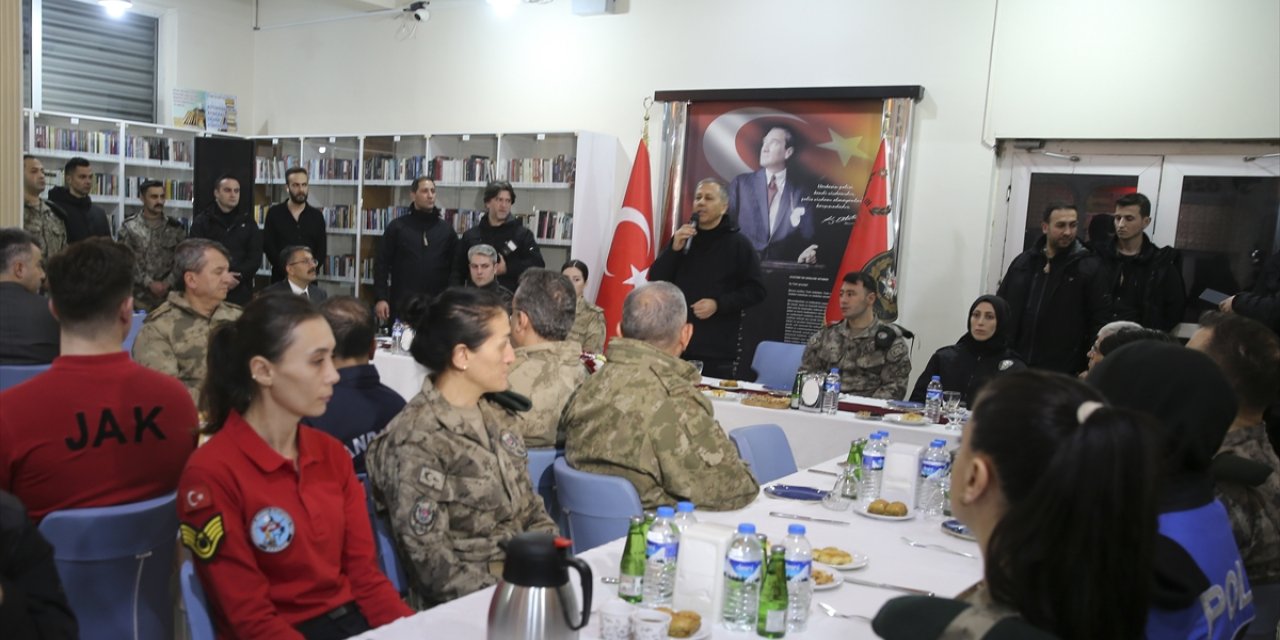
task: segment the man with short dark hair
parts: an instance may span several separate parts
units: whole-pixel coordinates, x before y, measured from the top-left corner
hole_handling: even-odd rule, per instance
[[[39,292],[45,278],[43,254],[34,237],[24,230],[13,228],[0,229],[0,364],[9,365],[47,364],[59,354],[60,331],[58,323],[49,311],[48,301]]]
[[[469,250],[476,245],[487,244],[496,250],[495,271],[498,282],[509,291],[518,287],[520,275],[527,269],[546,266],[533,233],[510,213],[516,200],[514,189],[510,182],[499,180],[489,182],[484,189],[483,200],[488,215],[463,234],[460,240],[453,278],[455,284],[466,283],[469,271]]]
[[[252,297],[254,276],[261,266],[263,254],[263,235],[251,213],[240,208],[240,181],[232,175],[224,175],[215,182],[215,201],[194,217],[190,231],[190,237],[208,239],[219,243],[228,253],[230,265],[229,273],[234,284],[226,296],[226,300],[237,305],[247,304]]]
[[[23,161],[24,205],[23,220],[23,228],[33,236],[45,256],[52,256],[61,251],[67,243],[66,213],[59,207],[51,204],[41,197],[47,184],[41,161],[33,156],[24,154]]]
[[[795,153],[797,144],[794,131],[790,127],[779,124],[769,128],[761,142],[758,170],[734,177],[729,186],[728,212],[764,260],[809,263],[816,263],[817,253],[815,217],[809,199],[815,188],[815,181],[789,163]]]
[[[165,215],[166,191],[163,183],[149,179],[140,185],[139,190],[143,203],[142,212],[126,219],[120,229],[119,239],[134,251],[136,258],[134,273],[134,303],[137,310],[150,311],[163,302],[172,286],[174,255],[177,245],[186,238],[186,230],[178,220]]]
[[[679,358],[695,330],[686,320],[686,299],[677,286],[667,282],[655,282],[632,290],[624,301],[621,336],[609,344],[609,361],[578,388],[565,407],[561,420],[567,462],[575,469],[625,478],[635,487],[644,510],[691,500],[700,509],[718,511],[740,509],[755,499],[760,488],[721,426],[715,421],[712,403],[694,387],[701,379],[694,365]]]
[[[309,176],[307,170],[301,167],[291,167],[284,173],[288,195],[287,199],[270,207],[267,211],[264,219],[263,244],[265,255],[272,265],[271,282],[276,283],[286,279],[286,265],[280,256],[286,247],[297,245],[308,247],[319,265],[325,265],[327,254],[327,239],[326,220],[321,210],[308,204]]]
[[[198,417],[193,401],[178,381],[132,362],[121,346],[132,325],[133,252],[108,238],[93,238],[74,244],[49,260],[48,277],[52,311],[60,320],[62,351],[50,370],[0,394],[0,489],[16,494],[25,504],[36,522],[52,511],[123,504],[150,499],[175,491],[181,470],[194,448]]]
[[[448,287],[459,240],[453,228],[443,220],[440,210],[436,205],[436,184],[431,178],[419,176],[410,183],[411,204],[408,213],[392,220],[385,229],[379,250],[375,257],[374,289],[376,302],[375,311],[380,320],[401,319],[410,300],[419,295],[435,296]]]
[[[844,276],[839,295],[839,303],[843,318],[822,328],[809,339],[802,357],[801,370],[825,373],[834,368],[840,371],[842,392],[864,397],[901,400],[905,395],[911,367],[908,348],[900,330],[894,325],[881,321],[875,313],[875,303],[879,295],[878,285],[871,276],[863,272],[850,272]]]
[[[317,304],[327,299],[327,292],[320,286],[315,284],[318,275],[317,268],[318,263],[307,246],[296,245],[283,248],[277,260],[285,266],[286,278],[263,289],[262,294],[285,294],[300,295]]]
[[[179,379],[197,401],[206,374],[208,338],[215,326],[236,320],[242,314],[242,308],[225,300],[233,282],[227,250],[216,242],[201,238],[191,238],[179,244],[174,256],[175,290],[170,292],[166,301],[148,315],[133,345],[133,356],[138,363]]]
[[[352,458],[356,473],[365,473],[365,453],[369,444],[405,406],[405,401],[398,393],[381,383],[377,369],[371,362],[375,350],[376,320],[364,302],[349,296],[338,296],[324,301],[319,309],[331,326],[336,342],[333,357],[340,379],[333,389],[333,395],[324,414],[313,418],[304,418],[304,422],[330,434],[343,443]]]
[[[496,276],[497,265],[501,263],[501,257],[494,247],[486,244],[477,244],[467,249],[467,258],[469,270],[466,286],[482,289],[492,292],[500,298],[505,308],[510,312],[513,295],[511,291],[499,283]]]
[[[528,447],[553,447],[563,445],[564,435],[558,428],[565,403],[587,377],[587,371],[581,357],[581,343],[567,340],[576,313],[577,295],[572,283],[566,276],[547,269],[533,268],[524,272],[511,303],[511,340],[515,347],[515,357],[508,375],[510,390],[529,399],[532,406],[528,411],[505,413],[513,430],[521,435]]]
[[[90,194],[93,188],[94,175],[90,162],[82,157],[73,157],[66,162],[64,168],[64,186],[51,189],[49,193],[49,200],[61,208],[65,214],[67,242],[72,243],[90,237],[98,236],[111,237],[111,223],[105,211],[93,203]]]
[[[1029,366],[1071,374],[1085,370],[1090,342],[1105,322],[1105,297],[1099,278],[1100,260],[1077,240],[1078,208],[1071,203],[1050,203],[1045,209],[1042,218],[1042,234],[1033,247],[1014,259],[1000,284],[997,295],[1008,301],[1012,315],[1011,344]]]
[[[687,318],[693,328],[692,340],[683,354],[684,358],[703,362],[705,375],[723,378],[736,378],[740,368],[738,362],[742,317],[745,310],[763,301],[766,294],[757,254],[750,241],[727,214],[728,196],[726,185],[715,179],[704,179],[697,184],[690,221],[675,231],[670,245],[663,248],[647,274],[649,281],[669,281],[679,288],[687,300],[691,300]]]
[[[1107,320],[1131,320],[1150,328],[1170,332],[1181,320],[1184,312],[1186,293],[1181,271],[1181,255],[1174,247],[1156,247],[1145,232],[1152,222],[1151,201],[1142,193],[1132,193],[1117,199],[1114,218],[1116,235],[1101,246],[1097,251],[1102,260],[1098,281],[1107,297]]]

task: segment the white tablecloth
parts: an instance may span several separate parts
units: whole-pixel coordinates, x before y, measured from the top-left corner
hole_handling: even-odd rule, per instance
[[[982,572],[981,561],[935,550],[910,547],[900,539],[904,535],[922,542],[939,544],[978,556],[978,545],[944,534],[938,522],[919,519],[897,522],[874,520],[849,512],[832,512],[815,503],[778,500],[762,496],[746,508],[735,512],[697,512],[699,520],[736,526],[738,522],[752,522],[772,539],[780,540],[793,521],[769,515],[770,510],[844,521],[848,526],[803,521],[813,547],[835,546],[869,555],[871,564],[862,570],[842,572],[843,576],[930,590],[941,596],[954,596],[979,580]],[[487,610],[494,591],[491,587],[359,636],[363,640],[418,640],[425,638],[485,639],[486,635]],[[846,613],[857,613],[873,617],[884,602],[903,593],[847,583],[832,590],[815,591],[808,630],[787,637],[820,639],[831,638],[876,638],[869,625],[863,621],[829,618],[816,605],[823,601]],[[593,609],[598,610],[602,602],[616,595],[616,587],[599,582],[600,577],[617,575],[624,542],[620,539],[582,554],[591,566],[595,578]],[[802,471],[782,479],[783,483],[828,488],[832,477]],[[714,621],[703,619],[712,627],[712,639],[756,637],[753,633],[731,633]],[[596,615],[580,636],[582,640],[598,639]],[[828,460],[816,468],[835,471],[840,458]]]
[[[396,353],[382,349],[377,349],[373,361],[382,383],[394,390],[407,400],[412,398],[421,391],[424,378],[427,374],[427,369],[418,363],[408,354]]]

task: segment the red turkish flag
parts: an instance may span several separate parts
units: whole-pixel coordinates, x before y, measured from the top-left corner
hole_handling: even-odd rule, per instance
[[[647,274],[654,257],[653,228],[653,202],[651,192],[650,165],[647,143],[642,139],[639,144],[621,209],[616,217],[610,248],[605,265],[605,272],[597,296],[596,304],[602,308],[605,316],[607,341],[619,333],[624,298],[636,287],[647,282]]]
[[[839,293],[845,274],[862,270],[872,258],[888,250],[888,187],[886,163],[886,142],[882,140],[877,156],[843,255],[826,311],[826,322],[831,323],[842,319],[839,303]]]

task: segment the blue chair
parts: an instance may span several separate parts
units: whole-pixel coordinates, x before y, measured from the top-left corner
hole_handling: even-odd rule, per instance
[[[147,311],[138,311],[133,314],[132,319],[131,328],[122,345],[124,351],[131,354],[132,348],[141,329],[147,315]]]
[[[737,428],[727,433],[737,448],[742,459],[747,463],[758,483],[764,484],[796,472],[797,468],[789,443],[781,427],[775,424],[761,424]]]
[[[154,499],[125,505],[65,510],[50,513],[39,526],[40,533],[54,546],[54,559],[70,605],[77,618],[82,640],[133,638],[169,638],[173,632],[173,603],[170,587],[178,525],[174,493]]]
[[[40,364],[38,365],[0,365],[0,392],[21,383],[49,369],[51,364]]]
[[[202,586],[195,572],[193,562],[189,559],[182,563],[180,575],[180,584],[181,592],[186,611],[187,625],[191,640],[215,640],[216,637]]]
[[[565,458],[555,458],[553,465],[557,497],[568,524],[566,533],[573,543],[573,550],[576,554],[625,536],[628,531],[631,516],[643,514],[643,508],[634,486],[624,478],[580,471],[569,466]]]
[[[364,487],[367,508],[374,536],[375,546],[380,567],[395,589],[403,596],[407,595],[408,589],[408,578],[399,561],[389,522],[377,512],[372,485],[367,474],[357,474]]]
[[[800,366],[805,347],[805,345],[766,341],[762,341],[758,345],[752,360],[752,369],[756,371],[757,377],[755,381],[769,388],[789,391],[794,387],[795,377]]]
[[[528,468],[532,486],[541,497],[549,515],[563,531],[566,525],[555,491],[555,477],[552,465],[555,459],[564,457],[564,448],[536,448],[528,450]]]

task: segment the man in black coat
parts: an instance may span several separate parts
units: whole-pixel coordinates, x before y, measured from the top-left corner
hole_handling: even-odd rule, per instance
[[[1239,293],[1219,303],[1220,311],[1238,314],[1258,321],[1269,327],[1275,332],[1280,333],[1280,250],[1269,258],[1251,291]]]
[[[209,239],[221,243],[230,254],[230,269],[237,283],[227,294],[226,301],[242,306],[248,303],[253,294],[253,280],[262,263],[263,253],[263,234],[250,213],[240,208],[240,184],[238,178],[224,174],[215,184],[215,202],[194,217],[188,237]]]
[[[443,220],[439,209],[435,206],[436,188],[434,180],[424,176],[414,179],[410,185],[412,204],[408,214],[393,219],[385,229],[380,247],[375,257],[374,289],[376,302],[375,311],[378,318],[384,320],[399,317],[410,299],[421,294],[436,295],[449,286],[452,266],[459,240],[452,227]]]
[[[263,240],[265,255],[272,264],[271,282],[276,283],[285,279],[287,268],[279,259],[285,248],[299,245],[308,247],[319,265],[325,265],[327,257],[327,237],[326,220],[321,210],[308,204],[309,176],[307,170],[301,167],[292,167],[286,171],[285,179],[289,196],[285,201],[275,204],[268,209],[264,219]]]
[[[1013,318],[1012,345],[1030,367],[1041,368],[1072,374],[1083,370],[1086,364],[1086,353],[1105,313],[1105,298],[1098,284],[1099,260],[1076,239],[1079,212],[1074,204],[1050,203],[1042,216],[1042,234],[1033,248],[1015,258],[1000,285],[998,295],[1009,303]]]
[[[512,185],[505,181],[492,181],[486,186],[483,196],[487,214],[485,218],[463,234],[455,258],[452,282],[457,285],[465,284],[469,278],[468,250],[475,245],[488,244],[500,254],[496,270],[498,283],[512,292],[518,287],[520,274],[532,267],[546,267],[533,232],[510,214],[516,198]]]
[[[64,166],[64,186],[51,188],[48,199],[60,208],[66,215],[65,220],[68,244],[93,236],[111,237],[111,226],[108,216],[102,208],[94,204],[90,196],[93,185],[93,174],[90,162],[83,157],[72,157]]]
[[[50,312],[48,300],[38,292],[45,278],[42,251],[33,235],[23,230],[14,228],[0,229],[0,364],[9,365],[48,364],[60,354],[60,325]]]
[[[1117,200],[1114,218],[1116,235],[1097,249],[1103,266],[1099,276],[1107,299],[1108,310],[1106,321],[1127,320],[1137,322],[1147,328],[1170,331],[1181,321],[1186,303],[1185,287],[1182,276],[1180,254],[1172,247],[1156,247],[1144,232],[1151,223],[1151,202],[1142,193],[1131,193]]]

